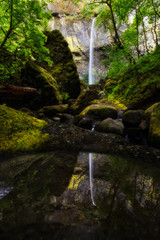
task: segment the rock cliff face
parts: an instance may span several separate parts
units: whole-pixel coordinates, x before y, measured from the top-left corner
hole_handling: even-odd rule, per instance
[[[67,41],[71,50],[73,54],[74,60],[77,66],[80,77],[82,77],[86,74],[88,73],[89,63],[89,50],[90,38],[91,24],[91,20],[86,20],[82,18],[74,16],[67,16],[63,14],[59,13],[55,14],[54,12],[53,14],[54,16],[50,22],[49,25],[50,30],[57,29],[61,32]],[[108,33],[106,33],[104,29],[96,29],[94,38],[95,36],[94,62],[98,76],[105,75],[105,70],[101,62],[105,58],[104,54],[102,50],[103,47],[109,44],[109,38]]]

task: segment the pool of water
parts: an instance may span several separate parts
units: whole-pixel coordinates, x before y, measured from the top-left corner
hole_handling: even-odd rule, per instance
[[[31,240],[48,240],[52,239],[59,240],[91,240],[111,240],[131,239],[140,240],[158,240],[160,235],[160,168],[132,159],[125,159],[118,156],[99,154],[59,152],[39,154],[25,156],[9,159],[1,163],[0,169],[0,239],[7,240],[12,239],[20,240],[24,239]]]

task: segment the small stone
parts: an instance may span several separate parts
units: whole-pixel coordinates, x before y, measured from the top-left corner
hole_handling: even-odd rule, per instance
[[[58,122],[60,122],[60,118],[59,117],[55,117],[54,116],[53,121]]]

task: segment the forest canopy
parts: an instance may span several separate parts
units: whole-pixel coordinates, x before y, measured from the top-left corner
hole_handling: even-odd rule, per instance
[[[147,63],[140,71],[144,72],[159,65],[159,49],[158,51],[160,40],[160,4],[159,0],[91,0],[84,1],[76,0],[54,0],[48,2],[52,2],[54,6],[59,8],[64,14],[79,14],[86,18],[92,18],[97,15],[96,23],[98,27],[104,26],[110,37],[110,45],[104,50],[106,54],[106,59],[103,63],[106,67],[108,76],[116,79],[128,69],[135,70],[137,79],[138,81],[139,73],[139,65],[143,62]],[[46,11],[47,9],[47,1],[43,0],[0,0],[0,54],[0,80],[8,78],[24,65],[28,59],[34,59],[35,57],[40,61],[44,60],[51,63],[47,56],[48,52],[44,45],[46,38],[43,32],[47,27],[48,20],[52,17],[50,11]],[[154,51],[156,51],[156,58],[154,52]]]
[[[47,57],[48,50],[43,46],[46,40],[46,36],[43,34],[42,30],[44,30],[47,25],[48,20],[51,18],[51,13],[46,10],[47,1],[41,0],[42,1],[36,0],[1,0],[0,3],[0,54],[0,79],[8,78],[29,59],[33,58],[37,55],[39,61],[43,60],[50,61]]]

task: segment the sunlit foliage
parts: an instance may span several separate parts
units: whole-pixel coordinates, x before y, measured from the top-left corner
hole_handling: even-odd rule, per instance
[[[50,60],[46,58],[46,54],[49,51],[43,46],[46,40],[46,36],[41,32],[47,27],[47,21],[51,18],[51,13],[46,11],[46,3],[44,0],[38,1],[40,0],[1,0],[0,5],[0,54],[0,79],[4,79],[9,77],[15,72],[17,72],[17,68],[21,67],[28,59],[37,57],[39,61],[44,60]]]

